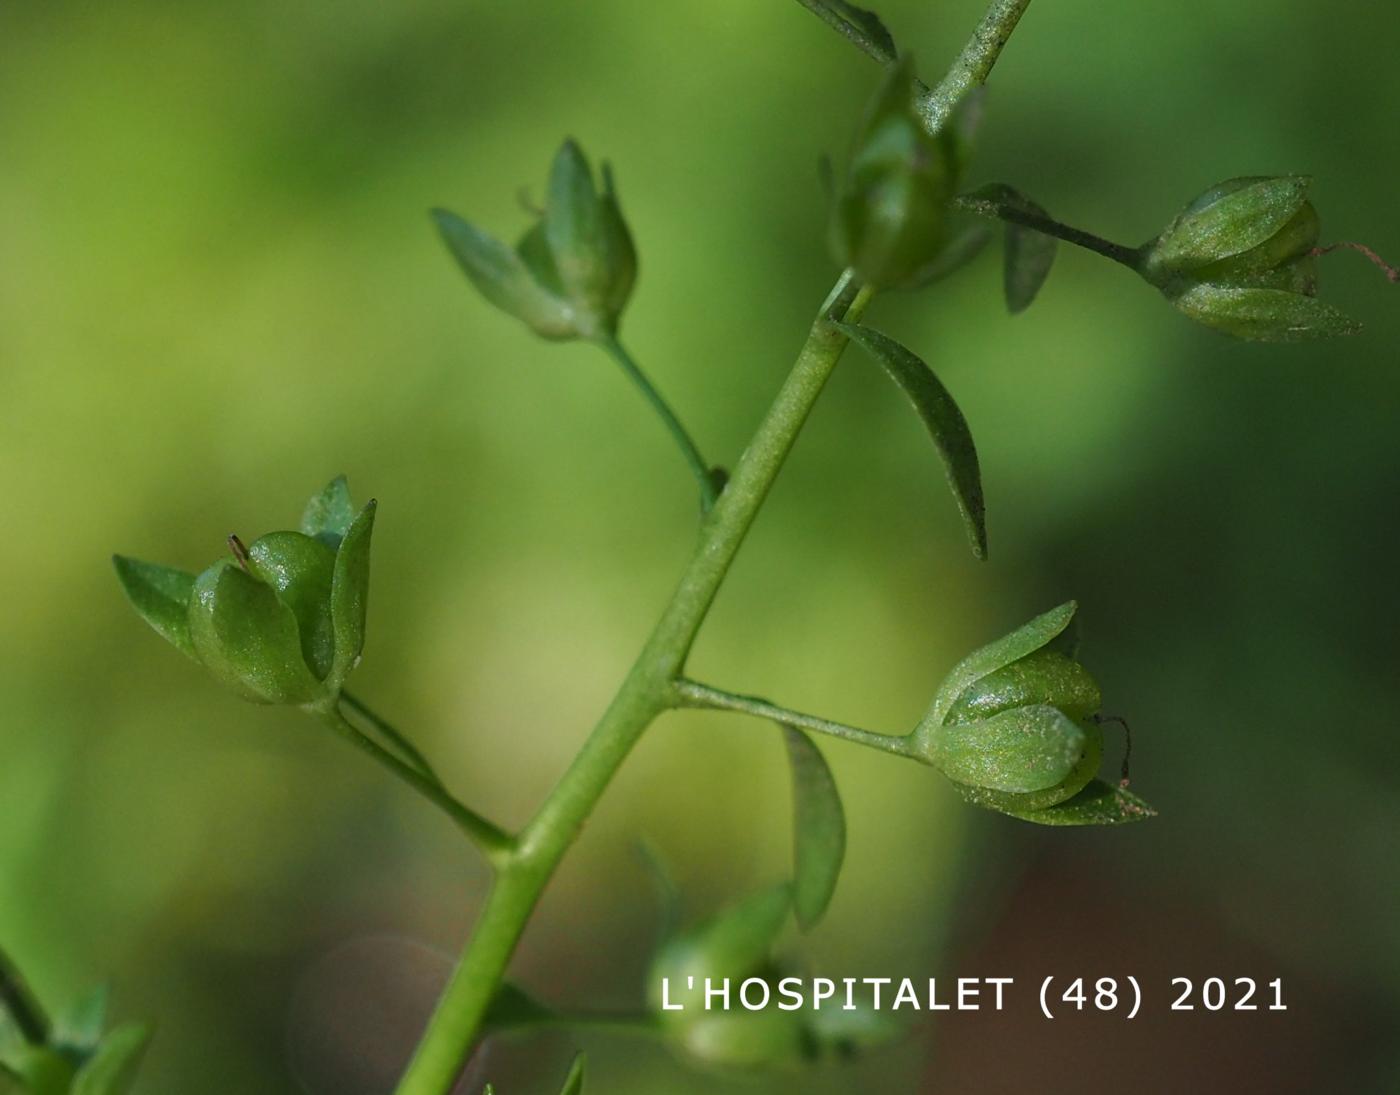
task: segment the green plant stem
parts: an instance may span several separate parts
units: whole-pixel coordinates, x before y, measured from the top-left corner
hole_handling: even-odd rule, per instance
[[[427,774],[382,746],[352,724],[336,705],[311,709],[314,714],[332,730],[394,774],[444,811],[482,850],[489,860],[498,864],[506,860],[514,845],[513,839],[501,829],[459,801],[433,776]]]
[[[1006,44],[1032,0],[993,0],[973,34],[943,79],[920,101],[919,108],[929,132],[937,132],[946,124],[958,104],[972,91],[985,83]]]
[[[397,749],[401,754],[424,774],[441,786],[442,781],[428,760],[411,741],[391,724],[372,710],[362,701],[348,693],[342,692],[340,697],[342,709],[350,711],[354,716],[370,726]]]
[[[498,874],[461,959],[395,1095],[445,1095],[454,1084],[526,924],[546,884],[634,745],[656,717],[679,701],[673,691],[700,628],[737,553],[812,408],[849,341],[830,320],[857,321],[871,296],[848,272],[841,277],[820,312],[790,374],[724,490],[702,524],[697,548],[672,598],[624,682],[574,761],[520,836],[515,849],[498,864]]]
[[[20,1035],[31,1045],[45,1045],[49,1039],[50,1025],[48,1017],[17,967],[4,952],[0,949],[0,1005],[9,1015]]]
[[[628,754],[654,718],[679,701],[674,692],[697,634],[742,543],[811,410],[849,341],[830,320],[857,321],[872,295],[847,270],[824,303],[793,368],[761,426],[701,524],[698,546],[671,600],[623,684],[581,750],[509,853],[498,862],[498,874],[461,958],[395,1095],[446,1095],[454,1085],[532,911],[548,881]],[[985,79],[1030,0],[995,0],[950,73],[927,97],[926,117],[931,128],[939,127],[966,93]],[[692,443],[682,444],[693,467],[703,469],[710,492],[714,490],[709,471]],[[636,369],[618,345],[607,347],[630,374]],[[666,406],[648,383],[642,389],[661,408]]]
[[[1136,269],[1139,255],[1139,250],[1118,244],[1011,204],[967,195],[954,198],[953,207],[963,212],[990,219],[1005,221],[1035,230],[1097,253],[1130,268]]]
[[[993,0],[973,34],[950,69],[936,86],[931,88],[917,80],[916,85],[920,113],[928,130],[935,133],[944,126],[958,105],[971,91],[985,83],[1002,51],[1029,5],[1031,0]],[[884,45],[822,0],[799,0],[800,4],[871,58],[885,65],[891,64],[897,59]]]
[[[704,459],[697,445],[676,414],[618,339],[614,336],[603,336],[597,342],[618,364],[655,410],[676,442],[700,486],[703,510],[708,512],[718,495],[717,483],[711,467]]]
[[[727,692],[692,680],[683,679],[676,682],[675,691],[682,706],[740,713],[846,740],[904,757],[915,757],[911,736],[875,732],[785,708],[756,697]]]

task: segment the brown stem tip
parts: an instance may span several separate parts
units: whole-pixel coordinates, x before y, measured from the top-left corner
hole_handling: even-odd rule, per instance
[[[1375,251],[1363,244],[1351,241],[1343,241],[1323,247],[1316,247],[1309,254],[1315,257],[1324,255],[1340,249],[1352,250],[1361,254],[1382,271],[1391,283],[1400,283],[1400,270],[1384,261]]]
[[[240,568],[247,571],[250,557],[247,548],[236,534],[231,534],[228,538],[228,546]]]

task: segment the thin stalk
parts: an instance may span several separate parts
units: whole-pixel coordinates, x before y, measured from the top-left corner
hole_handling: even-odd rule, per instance
[[[847,272],[841,277],[818,316],[790,374],[724,490],[702,524],[697,549],[674,594],[628,676],[583,747],[503,862],[469,941],[395,1095],[442,1095],[452,1089],[526,924],[546,884],[629,753],[654,718],[678,702],[673,689],[700,628],[737,553],[790,450],[848,342],[831,320],[857,321],[872,295]]]
[[[937,132],[946,124],[958,104],[975,89],[985,83],[1006,44],[1032,0],[993,0],[971,37],[945,76],[920,102],[920,111],[929,132]]]
[[[391,724],[372,710],[362,700],[342,691],[340,698],[342,707],[370,726],[397,749],[408,760],[424,774],[432,779],[441,786],[442,781],[428,760],[411,741]]]
[[[760,698],[727,692],[695,681],[682,679],[676,682],[675,690],[682,706],[741,713],[872,747],[902,757],[915,757],[910,736],[874,732],[779,706]]]
[[[9,1015],[15,1027],[27,1043],[39,1046],[47,1043],[50,1031],[50,1023],[47,1015],[17,967],[4,952],[0,949],[0,1005]]]
[[[708,512],[718,494],[717,483],[711,467],[704,459],[697,445],[676,414],[618,339],[614,336],[603,336],[597,342],[615,360],[657,413],[672,436],[700,486],[703,510]]]
[[[312,710],[327,726],[443,810],[482,850],[493,863],[503,862],[515,843],[507,833],[456,799],[437,780],[382,746],[347,720],[339,708],[334,706]]]
[[[1097,253],[1132,269],[1136,269],[1139,255],[1138,249],[1118,244],[1087,232],[1064,224],[1016,205],[969,195],[956,197],[952,204],[955,209],[978,216],[1012,223],[1035,230]]]

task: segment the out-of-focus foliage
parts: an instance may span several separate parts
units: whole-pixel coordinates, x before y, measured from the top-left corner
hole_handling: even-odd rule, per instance
[[[0,570],[0,936],[47,998],[66,999],[102,977],[118,985],[114,1020],[155,1015],[161,1028],[141,1073],[150,1091],[294,1093],[290,1062],[359,1059],[362,1082],[386,1074],[437,985],[431,970],[347,960],[331,993],[316,972],[349,941],[396,936],[455,950],[485,878],[448,823],[292,712],[243,705],[131,617],[105,561],[114,548],[195,571],[232,531],[284,525],[292,500],[339,471],[379,501],[372,622],[356,688],[430,749],[457,790],[506,822],[521,822],[573,753],[635,652],[693,540],[694,492],[635,393],[587,346],[547,347],[464,289],[426,214],[442,204],[500,226],[566,133],[617,168],[641,259],[628,340],[716,460],[732,461],[779,382],[833,273],[825,251],[825,196],[808,164],[845,148],[877,69],[792,2],[673,2],[641,19],[631,3],[277,5],[55,2],[7,8],[0,29],[0,495],[6,504]],[[866,725],[908,728],[957,657],[1072,595],[1090,623],[1082,658],[1134,731],[1134,781],[1163,816],[1124,830],[1042,833],[969,807],[922,769],[835,743],[823,748],[842,787],[849,832],[843,884],[805,950],[823,974],[1002,973],[966,949],[1014,923],[1035,954],[1101,954],[1103,933],[1167,904],[1184,961],[1196,930],[1229,940],[1222,962],[1290,976],[1303,1030],[1261,1022],[1227,1042],[1209,1026],[1193,1044],[1243,1061],[1262,1092],[1306,1083],[1275,1071],[1307,1049],[1334,1086],[1385,1090],[1400,999],[1400,883],[1389,865],[1400,812],[1394,741],[1400,390],[1396,298],[1354,255],[1325,257],[1327,296],[1368,325],[1356,339],[1308,346],[1240,346],[1186,321],[1122,268],[1065,247],[1034,309],[1008,320],[995,261],[985,257],[927,292],[880,300],[869,316],[934,367],[976,434],[995,561],[972,559],[920,427],[882,376],[851,355],[828,390],[696,649],[696,676]],[[1032,8],[997,68],[967,185],[1006,179],[1064,218],[1128,243],[1148,238],[1203,186],[1236,175],[1305,170],[1334,237],[1400,253],[1394,198],[1400,9],[1261,0],[1203,7],[1188,21],[1170,0],[1113,7],[1077,0]],[[696,916],[783,877],[791,857],[786,759],[770,725],[693,713],[668,717],[643,743],[547,897],[514,972],[542,1000],[622,1006],[640,1000],[652,904],[633,844],[645,832],[671,861]],[[970,1078],[1017,1065],[1006,1044],[978,1059],[975,1039],[924,1037],[810,1079],[809,1090],[986,1090]],[[713,1092],[657,1049],[590,1034],[590,1090]],[[879,10],[928,75],[963,42],[980,5],[892,0]],[[573,1047],[548,1039],[489,1048],[486,1073],[502,1092],[556,1089]],[[1094,905],[1055,904],[1016,920],[1020,865],[1090,862]],[[1177,1091],[1190,1058],[1169,1022],[1144,1017],[1131,1066],[1140,1091]],[[1081,1074],[1106,1052],[1102,1029],[1057,1043]]]

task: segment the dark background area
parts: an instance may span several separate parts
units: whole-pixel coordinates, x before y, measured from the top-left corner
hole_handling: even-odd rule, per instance
[[[215,4],[11,4],[0,13],[0,908],[0,939],[53,1002],[109,978],[118,1015],[159,1019],[143,1091],[293,1094],[299,1068],[315,1095],[381,1086],[480,901],[487,875],[442,819],[293,712],[254,708],[221,691],[132,617],[110,572],[112,550],[197,569],[221,553],[224,536],[293,524],[305,497],[338,471],[380,502],[369,643],[356,690],[420,739],[468,801],[511,825],[523,821],[584,739],[660,609],[693,541],[694,489],[657,424],[601,354],[541,342],[471,294],[432,234],[425,210],[443,203],[508,236],[524,226],[517,189],[540,193],[551,152],[566,133],[613,162],[643,263],[625,338],[715,458],[732,462],[778,386],[831,280],[816,157],[844,149],[877,69],[791,2]],[[699,1074],[652,1045],[587,1035],[598,1092],[1079,1091],[1104,1082],[1142,1092],[1391,1092],[1400,1084],[1396,725],[1398,292],[1353,254],[1323,259],[1323,294],[1368,324],[1356,339],[1287,348],[1236,344],[1190,324],[1123,269],[1068,247],[1032,310],[1007,318],[992,255],[934,291],[879,299],[869,318],[923,354],[957,396],[979,441],[989,505],[991,562],[973,561],[926,437],[876,367],[852,352],[819,405],[702,637],[693,668],[701,678],[879,729],[912,726],[947,668],[965,652],[1070,596],[1080,599],[1085,660],[1134,729],[1134,786],[1162,811],[1154,822],[1115,831],[1039,831],[964,807],[935,773],[838,743],[825,747],[847,799],[848,865],[828,921],[794,946],[822,974],[1016,977],[1138,975],[1149,998],[1140,1017],[1039,1018],[1028,990],[1008,1013],[953,1016],[892,1049],[832,1070],[764,1079]],[[1239,174],[1311,172],[1326,239],[1361,239],[1396,257],[1400,7],[1276,0],[1194,5],[1033,4],[995,73],[972,182],[1011,181],[1069,223],[1137,244],[1208,184]],[[646,834],[672,863],[696,914],[787,870],[789,792],[777,735],[733,716],[669,716],[645,738],[547,895],[514,969],[545,1000],[622,1005],[639,1000],[655,909],[635,841]],[[981,15],[979,4],[888,0],[880,11],[934,79]],[[1172,1014],[1171,977],[1283,977],[1287,1013]],[[487,1064],[504,1095],[556,1086],[576,1040],[553,1036],[491,1047]]]

